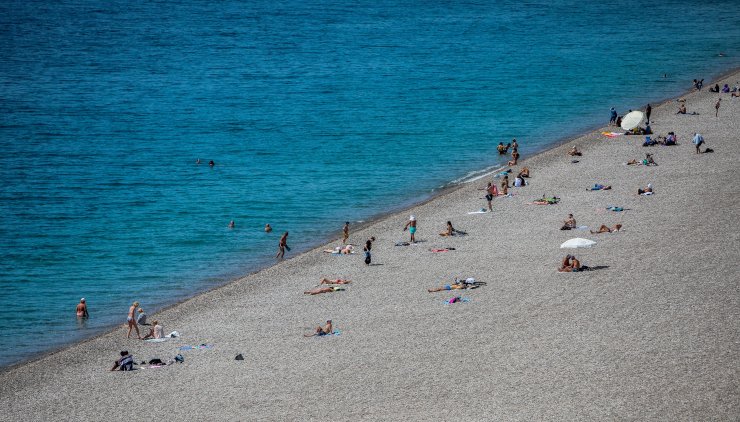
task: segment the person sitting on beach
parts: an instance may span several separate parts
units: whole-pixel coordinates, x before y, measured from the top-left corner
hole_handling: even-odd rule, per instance
[[[517,152],[519,151],[515,149],[512,152],[512,160],[510,160],[507,164],[508,166],[512,166],[517,165],[518,160],[520,156],[521,155]]]
[[[530,176],[530,171],[528,167],[522,167],[518,174],[518,177],[527,178],[531,177]]]
[[[500,155],[504,155],[507,153],[507,149],[503,144],[501,141],[497,147],[497,150]]]
[[[147,316],[144,311],[143,308],[139,308],[138,310],[137,323],[139,325],[148,325],[147,322]]]
[[[573,146],[569,151],[567,154],[567,155],[572,156],[582,156],[582,152],[579,151],[576,146]]]
[[[441,236],[454,236],[455,234],[455,230],[452,225],[451,221],[447,221],[446,229],[447,230],[438,234]]]
[[[730,89],[728,84],[724,84],[723,88],[722,89],[722,93],[729,93],[730,91]]]
[[[646,124],[646,126],[642,132],[645,134],[650,135],[648,134],[653,134],[653,132],[650,125],[648,124]]]
[[[304,334],[305,337],[322,336],[328,335],[333,333],[333,327],[332,322],[331,320],[327,320],[325,326],[317,326],[314,332],[310,334]]]
[[[609,190],[612,188],[611,185],[604,185],[596,183],[593,187],[586,189],[591,191],[602,190]]]
[[[153,325],[148,334],[143,338],[144,340],[151,339],[159,339],[164,338],[163,326],[159,324],[159,320],[154,320],[152,324]]]
[[[674,132],[669,132],[667,137],[665,139],[664,145],[669,146],[678,144],[677,143],[677,138]]]
[[[717,83],[714,87],[710,87],[709,90],[711,92],[715,93],[719,93],[720,91],[719,85]]]
[[[679,107],[679,109],[676,114],[687,114],[687,110],[685,104],[686,103],[681,103]]]
[[[319,284],[347,284],[351,283],[351,280],[342,279],[338,278],[333,280],[331,280],[327,278],[322,278],[322,279]]]
[[[79,318],[89,318],[89,316],[86,304],[86,300],[85,298],[81,298],[79,303],[76,308],[76,316]]]
[[[573,216],[573,214],[568,214],[568,218],[565,220],[563,225],[560,230],[569,230],[576,229],[577,226],[576,221]]]
[[[597,231],[590,230],[592,231],[589,231],[593,234],[604,233],[609,232],[607,233],[618,232],[622,228],[622,224],[617,224],[613,227],[615,228],[610,228],[603,224],[602,224]]]
[[[560,272],[579,272],[588,269],[588,267],[582,265],[576,257],[572,255],[567,255],[562,262],[561,267],[557,270]]]
[[[652,195],[653,193],[653,188],[652,184],[648,184],[646,188],[645,189],[639,188],[638,189],[638,195]]]
[[[523,178],[518,175],[517,175],[514,181],[514,187],[521,187],[526,186],[526,183]]]
[[[130,355],[128,351],[121,351],[120,354],[121,357],[115,361],[114,366],[109,370],[114,372],[117,368],[121,371],[129,371],[133,370],[134,360],[132,355]]]
[[[647,153],[645,159],[643,159],[642,164],[648,166],[657,166],[657,163],[654,161],[653,156],[654,155]]]

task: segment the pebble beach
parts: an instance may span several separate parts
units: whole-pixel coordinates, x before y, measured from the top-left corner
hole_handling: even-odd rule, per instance
[[[739,372],[740,350],[740,236],[735,228],[739,219],[740,99],[707,91],[714,83],[734,85],[740,76],[737,71],[683,96],[690,114],[678,116],[676,98],[653,106],[651,125],[654,134],[677,133],[678,146],[641,147],[644,136],[604,137],[601,131],[625,132],[606,126],[531,157],[525,157],[511,169],[530,168],[529,186],[509,189],[513,196],[493,199],[493,213],[469,214],[486,206],[484,187],[492,175],[467,183],[429,201],[351,231],[349,242],[360,246],[356,255],[332,255],[321,251],[341,244],[338,240],[287,260],[149,316],[164,322],[165,332],[178,331],[181,336],[158,344],[126,338],[125,327],[0,372],[0,406],[3,420],[186,420],[735,420],[740,414]],[[133,372],[107,371],[122,349],[130,351],[138,362],[184,355],[185,363],[153,368],[143,365]],[[302,293],[316,286],[323,277],[353,280],[344,291],[310,296]],[[587,230],[558,230],[571,212],[580,226],[624,225],[619,233],[592,234]],[[478,289],[430,293],[426,290],[468,276],[486,284]],[[557,267],[568,252],[596,271],[558,273]],[[402,229],[412,213],[418,219],[417,244],[394,246],[409,237]],[[560,249],[560,244],[576,236],[598,242],[589,249]],[[303,337],[330,318],[339,336]],[[690,138],[699,131],[715,153],[696,154]],[[363,264],[362,244],[374,235],[371,266]],[[651,152],[658,166],[626,165],[627,160],[644,158]],[[441,238],[447,221],[468,235]],[[542,195],[562,198],[557,205],[532,205]],[[652,184],[655,194],[640,197],[636,189]],[[566,155],[574,144],[584,154],[578,158]],[[595,183],[613,186],[607,191],[589,191]],[[210,347],[180,351],[181,346],[203,344]],[[468,301],[446,305],[455,294]],[[718,97],[723,98],[717,118],[713,107]]]

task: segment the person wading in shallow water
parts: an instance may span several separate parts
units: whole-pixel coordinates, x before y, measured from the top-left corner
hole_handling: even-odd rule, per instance
[[[286,231],[282,236],[279,242],[279,249],[276,255],[276,258],[283,258],[285,253],[286,249],[289,251],[290,249],[287,244],[287,238],[289,233]]]
[[[78,318],[89,318],[88,310],[87,309],[86,302],[85,298],[81,298],[79,303],[76,308],[76,314]]]

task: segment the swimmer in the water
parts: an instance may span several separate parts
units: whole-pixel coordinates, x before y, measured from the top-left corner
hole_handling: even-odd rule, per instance
[[[272,230],[272,228],[269,223],[265,225],[265,229],[263,230],[267,233],[270,233]]]
[[[235,223],[234,220],[231,220],[229,224],[228,223],[228,228],[232,229],[235,227]]]

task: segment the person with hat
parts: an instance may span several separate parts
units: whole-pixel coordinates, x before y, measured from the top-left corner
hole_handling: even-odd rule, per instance
[[[408,229],[410,233],[410,241],[411,243],[415,243],[415,233],[417,229],[417,223],[415,215],[411,215],[403,230],[405,231]]]
[[[78,318],[89,318],[89,314],[87,309],[86,302],[85,298],[81,298],[79,303],[76,308],[76,314]]]

